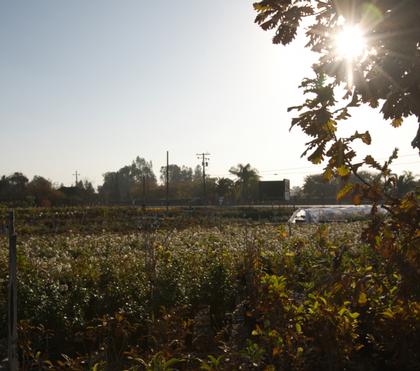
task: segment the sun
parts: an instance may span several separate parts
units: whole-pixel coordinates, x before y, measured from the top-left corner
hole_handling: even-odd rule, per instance
[[[351,62],[361,60],[365,57],[367,50],[367,44],[365,36],[363,30],[357,25],[345,25],[340,32],[335,35],[334,39],[334,43],[335,53],[338,58]]]

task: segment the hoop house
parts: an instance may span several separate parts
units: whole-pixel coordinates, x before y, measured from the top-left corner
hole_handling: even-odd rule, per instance
[[[343,222],[363,219],[369,216],[371,211],[372,205],[360,205],[358,206],[348,206],[326,207],[315,207],[301,208],[295,211],[289,220],[289,223],[316,223],[339,222]],[[384,209],[380,208],[379,211],[382,214],[386,213]]]

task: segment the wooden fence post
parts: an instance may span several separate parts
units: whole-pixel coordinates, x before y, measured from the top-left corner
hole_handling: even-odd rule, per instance
[[[9,247],[9,273],[8,296],[8,351],[9,371],[18,371],[17,334],[17,272],[16,245],[17,239],[14,226],[14,211],[10,211],[8,221]]]

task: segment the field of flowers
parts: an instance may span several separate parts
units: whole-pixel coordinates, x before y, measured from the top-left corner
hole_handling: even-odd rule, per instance
[[[127,233],[97,232],[93,234],[74,233],[26,235],[18,240],[18,300],[20,363],[23,370],[57,369],[72,370],[403,370],[420,370],[420,294],[407,293],[399,272],[386,257],[360,241],[359,237],[364,226],[360,223],[294,226],[291,235],[287,226],[278,224],[238,224],[224,222],[212,227],[189,226],[181,229],[149,227]],[[6,323],[7,259],[6,238],[0,240],[0,323]],[[0,336],[0,358],[6,357],[6,329],[2,326]]]

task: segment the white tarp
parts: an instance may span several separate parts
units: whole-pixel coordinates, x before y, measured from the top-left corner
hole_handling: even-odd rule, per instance
[[[301,208],[295,211],[289,220],[289,223],[312,223],[335,222],[341,222],[368,217],[371,211],[372,205],[359,205],[357,206],[348,206],[326,207],[315,207]],[[385,209],[379,208],[379,213],[385,213]]]

